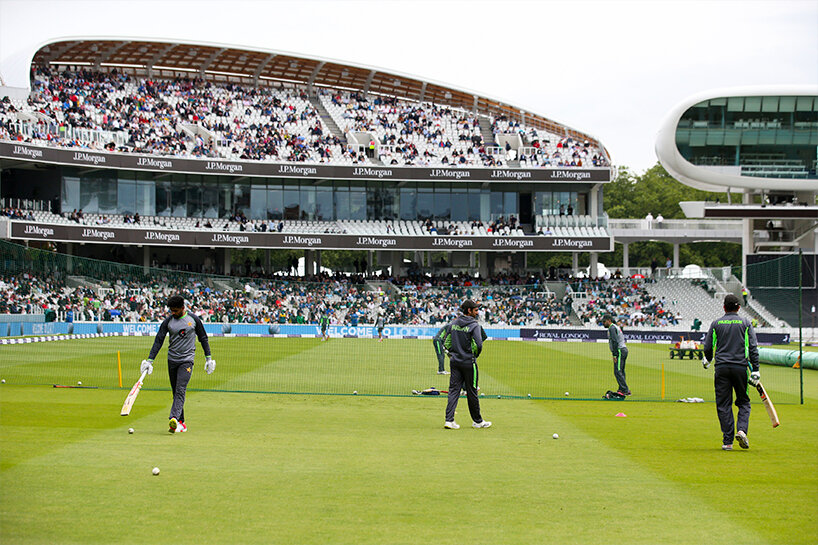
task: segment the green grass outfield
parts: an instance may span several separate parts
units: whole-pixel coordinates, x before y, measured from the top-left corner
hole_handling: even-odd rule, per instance
[[[197,365],[185,409],[190,433],[171,435],[165,432],[170,396],[161,363],[147,382],[129,418],[119,417],[119,409],[151,339],[124,337],[0,346],[0,416],[0,540],[4,543],[553,543],[815,543],[818,534],[816,454],[818,450],[818,373],[805,369],[805,405],[797,405],[798,371],[763,365],[762,372],[783,424],[773,430],[761,405],[754,403],[750,431],[751,450],[724,452],[713,403],[638,402],[659,398],[657,380],[665,363],[666,399],[684,396],[712,397],[712,379],[697,362],[671,362],[659,345],[632,345],[628,366],[634,397],[622,402],[574,399],[596,397],[614,384],[605,344],[489,342],[480,363],[484,416],[495,423],[490,429],[472,430],[464,399],[458,409],[459,431],[442,430],[444,397],[409,396],[406,388],[443,387],[429,341],[373,341],[369,339],[211,339],[218,367],[210,377]],[[361,395],[275,395],[225,390],[308,391],[348,394],[354,386]],[[116,388],[116,350],[122,352],[125,388]],[[79,381],[100,389],[54,389],[51,383]],[[526,399],[529,389],[539,396],[562,399]]]

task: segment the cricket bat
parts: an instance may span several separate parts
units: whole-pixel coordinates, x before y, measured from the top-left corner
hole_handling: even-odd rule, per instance
[[[137,397],[141,389],[145,377],[147,372],[146,371],[142,373],[139,379],[134,385],[127,396],[121,410],[121,416],[128,416]]]
[[[767,412],[770,418],[773,428],[779,426],[780,422],[775,408],[772,402],[769,398],[763,386],[760,381],[755,386],[761,398]]]

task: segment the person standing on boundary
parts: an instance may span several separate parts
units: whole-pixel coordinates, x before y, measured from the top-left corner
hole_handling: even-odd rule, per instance
[[[624,396],[630,396],[631,392],[627,384],[626,379],[625,366],[628,354],[628,351],[623,333],[621,327],[615,323],[613,316],[609,314],[605,314],[602,319],[603,325],[608,331],[609,348],[613,356],[614,370],[614,375],[618,385],[618,389],[617,394]]]
[[[451,324],[447,324],[440,329],[433,338],[433,344],[438,362],[438,369],[437,374],[444,375],[449,374],[444,367],[446,351],[444,344],[445,339],[450,335]]]
[[[742,449],[750,448],[747,436],[751,406],[748,390],[748,383],[755,386],[760,379],[758,346],[755,331],[749,320],[738,316],[740,306],[738,297],[732,294],[725,295],[723,307],[726,314],[712,323],[704,341],[705,369],[712,360],[714,364],[714,382],[717,413],[723,436],[722,450],[732,450],[734,435]],[[735,424],[732,408],[734,390],[736,396],[735,405],[739,408]]]
[[[378,339],[381,343],[384,339],[383,333],[385,325],[385,321],[382,312],[378,314],[376,322],[376,326],[378,333]]]
[[[329,308],[325,314],[321,315],[319,319],[319,325],[321,333],[321,340],[325,341],[329,338],[328,329],[330,323],[329,312]]]
[[[192,373],[195,351],[195,340],[197,336],[206,356],[205,371],[210,375],[215,369],[216,362],[212,359],[208,338],[201,319],[193,313],[186,313],[184,298],[178,294],[169,298],[167,302],[171,315],[162,322],[147,359],[142,362],[140,372],[152,373],[154,359],[162,346],[166,335],[170,335],[168,350],[168,367],[173,400],[169,418],[169,433],[187,432],[187,428],[185,423],[184,408],[186,389]]]
[[[460,429],[454,419],[456,407],[459,400],[461,390],[465,387],[469,411],[475,428],[489,428],[493,423],[482,419],[477,389],[479,376],[476,360],[482,350],[484,336],[482,328],[478,323],[476,319],[478,315],[478,306],[473,300],[465,300],[460,307],[462,314],[455,319],[450,326],[450,335],[444,340],[444,346],[449,352],[451,373],[444,427],[448,429]]]

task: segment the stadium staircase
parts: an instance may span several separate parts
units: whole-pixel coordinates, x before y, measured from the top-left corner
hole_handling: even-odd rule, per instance
[[[310,96],[309,101],[317,111],[323,123],[334,136],[345,142],[346,137],[343,131],[338,126],[331,116],[328,110],[326,109],[317,96]]]
[[[66,286],[73,288],[87,288],[97,292],[101,289],[107,288],[107,285],[103,285],[97,280],[84,276],[76,275],[66,276]]]
[[[478,121],[482,137],[485,145],[488,146],[497,146],[494,134],[491,125],[491,121],[487,118],[482,116],[478,116]]]

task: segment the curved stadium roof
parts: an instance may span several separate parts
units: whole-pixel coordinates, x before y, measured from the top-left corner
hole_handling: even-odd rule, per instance
[[[288,52],[265,50],[220,44],[145,38],[115,38],[73,37],[49,41],[33,53],[32,64],[51,64],[107,70],[114,69],[134,74],[156,77],[174,77],[182,73],[207,79],[260,86],[280,84],[357,91],[394,97],[412,101],[431,102],[494,116],[504,115],[527,126],[591,142],[608,154],[606,149],[595,137],[529,111],[472,91],[394,71],[323,58],[309,57]]]

